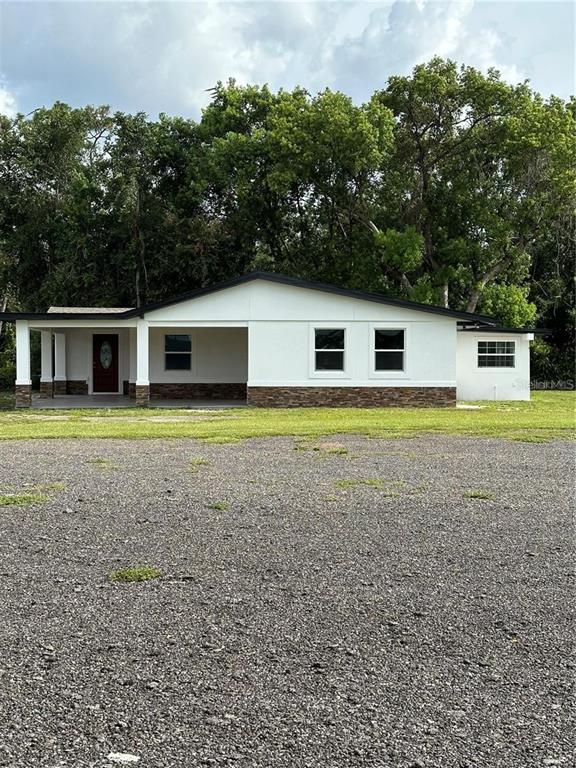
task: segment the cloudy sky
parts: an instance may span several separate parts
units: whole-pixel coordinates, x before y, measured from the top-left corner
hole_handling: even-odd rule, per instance
[[[110,0],[101,2],[0,0],[0,113],[27,112],[60,99],[73,105],[104,104],[126,111],[144,110],[154,117],[160,112],[198,117],[209,97],[206,91],[218,81],[233,77],[243,83],[269,83],[273,88],[303,86],[313,93],[326,87],[344,90],[359,102],[384,85],[389,75],[409,72],[414,65],[438,54],[485,70],[494,65],[508,81],[517,82],[528,78],[537,91],[566,98],[574,92],[574,3],[549,0],[389,0],[385,2],[336,2],[329,0],[313,2],[251,2],[243,0],[232,2],[122,2]]]

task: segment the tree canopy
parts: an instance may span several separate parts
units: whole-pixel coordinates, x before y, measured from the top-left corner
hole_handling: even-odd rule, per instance
[[[302,89],[274,92],[265,86],[219,83],[211,90],[211,100],[199,121],[162,115],[156,120],[90,106],[78,110],[62,103],[11,119],[0,116],[0,308],[42,310],[51,304],[139,305],[260,268],[495,316],[509,327],[537,323],[555,331],[555,346],[539,349],[537,363],[545,375],[570,376],[565,351],[573,339],[576,176],[575,103],[543,98],[525,84],[509,85],[494,70],[487,73],[435,58],[407,75],[394,77],[366,103],[358,105],[343,93],[327,90],[313,96]],[[0,344],[8,345],[5,327]]]

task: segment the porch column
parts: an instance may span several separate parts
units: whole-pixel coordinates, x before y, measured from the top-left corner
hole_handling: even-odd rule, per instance
[[[133,399],[135,398],[135,389],[137,374],[137,351],[136,347],[137,343],[137,332],[136,327],[129,327],[129,332],[129,397]]]
[[[139,319],[137,323],[136,336],[136,371],[137,375],[135,388],[136,396],[136,406],[148,407],[150,398],[149,375],[149,333],[148,322],[143,319]]]
[[[40,393],[41,397],[53,397],[53,368],[52,345],[52,330],[41,331],[41,366]]]
[[[66,370],[66,337],[65,333],[54,333],[54,360],[55,364],[54,379],[54,395],[66,395],[66,390],[67,379]]]
[[[16,371],[15,394],[15,401],[16,407],[29,407],[31,404],[31,384],[30,361],[30,347],[29,324],[28,320],[16,320]]]

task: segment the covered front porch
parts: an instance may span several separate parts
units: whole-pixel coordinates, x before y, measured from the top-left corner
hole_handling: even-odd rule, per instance
[[[90,319],[67,322],[59,317],[52,321],[16,320],[16,406],[42,408],[115,408],[139,406],[201,408],[245,405],[248,373],[248,329],[239,325],[159,325],[140,319],[125,321]],[[32,376],[31,337],[36,332],[40,337],[40,353],[34,374],[40,373],[39,392],[32,392]]]

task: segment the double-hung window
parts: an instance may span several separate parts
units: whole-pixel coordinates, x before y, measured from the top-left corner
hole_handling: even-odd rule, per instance
[[[332,328],[328,329],[322,328],[315,328],[315,371],[344,371],[345,337],[345,329]]]
[[[191,370],[191,336],[188,334],[165,334],[165,370]]]
[[[377,372],[390,371],[403,371],[405,366],[405,331],[402,329],[374,329],[374,369]]]
[[[478,355],[477,359],[479,368],[515,368],[515,341],[478,341]]]

